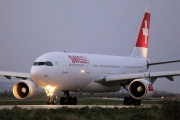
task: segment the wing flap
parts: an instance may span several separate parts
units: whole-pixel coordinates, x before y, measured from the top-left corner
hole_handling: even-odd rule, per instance
[[[15,72],[5,71],[0,71],[0,75],[5,76],[7,79],[11,79],[11,77],[21,78],[22,79],[26,79],[30,78],[30,74],[28,73]]]
[[[174,81],[173,75],[174,76],[179,76],[180,74],[180,70],[176,70],[178,71],[165,71],[155,72],[151,72],[150,74],[150,78],[159,78],[164,77],[170,80],[170,81]]]

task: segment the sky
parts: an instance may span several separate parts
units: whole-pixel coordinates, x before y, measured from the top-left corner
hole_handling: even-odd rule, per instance
[[[180,25],[180,1],[178,0],[132,0],[32,0],[28,1],[22,0],[0,0],[0,70],[20,72],[29,72],[34,60],[41,55],[48,52],[57,51],[65,51],[83,53],[89,53],[113,55],[129,56],[133,50],[135,45],[144,12],[147,6],[149,6],[151,13],[151,23],[149,37],[148,59],[152,62],[156,62],[180,59],[180,29],[179,31]],[[157,79],[154,84],[154,89],[159,90],[180,93],[180,77],[175,77],[174,83],[163,78]],[[166,65],[152,66],[148,71],[180,70],[180,63],[175,63]],[[0,86],[11,89],[13,83],[19,80],[14,78],[12,80],[8,80],[2,76],[0,78]]]

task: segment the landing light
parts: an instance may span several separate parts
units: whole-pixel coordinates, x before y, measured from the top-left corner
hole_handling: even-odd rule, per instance
[[[81,69],[81,73],[84,73],[86,71],[82,70]]]
[[[45,88],[45,89],[47,96],[53,96],[55,89],[55,88],[49,85],[48,84]]]

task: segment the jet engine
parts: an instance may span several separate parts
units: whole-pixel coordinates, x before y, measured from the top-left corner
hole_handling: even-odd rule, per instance
[[[153,87],[152,83],[145,79],[136,79],[132,81],[129,85],[129,92],[132,97],[136,99],[140,99],[147,98],[151,96],[152,96],[154,91],[153,92]]]
[[[12,91],[13,89],[13,95],[18,99],[25,99],[30,98],[34,96],[38,93],[38,89],[36,84],[32,81],[28,80],[21,80],[16,83],[14,85]]]

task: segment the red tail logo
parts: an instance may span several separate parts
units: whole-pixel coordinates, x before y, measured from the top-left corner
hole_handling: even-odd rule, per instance
[[[147,12],[145,12],[143,20],[141,26],[138,37],[136,44],[136,47],[141,47],[148,48],[148,39],[149,35],[150,21],[150,15],[151,15],[149,11],[148,10],[147,8],[146,11]]]

